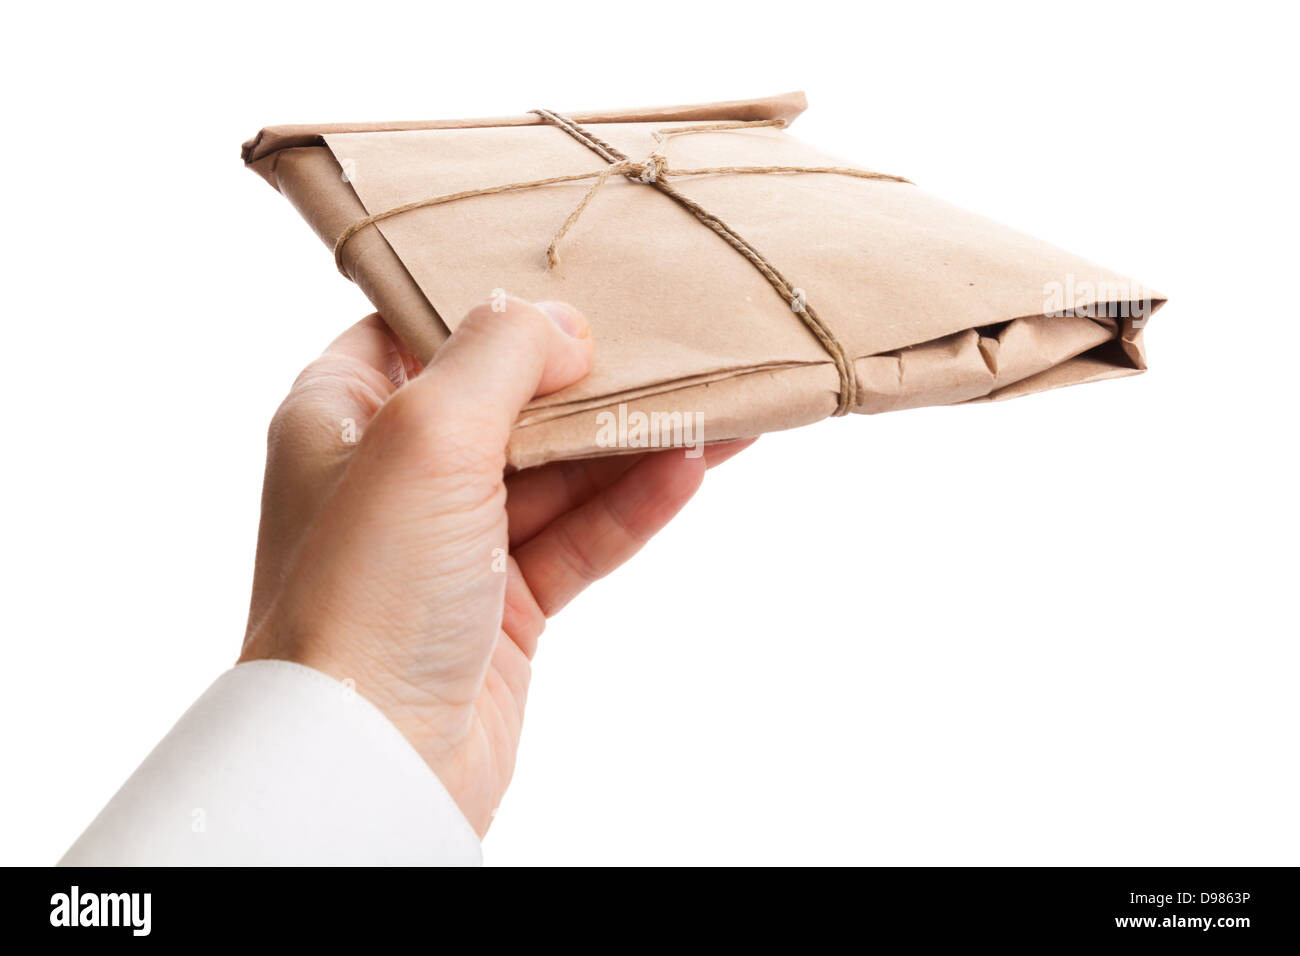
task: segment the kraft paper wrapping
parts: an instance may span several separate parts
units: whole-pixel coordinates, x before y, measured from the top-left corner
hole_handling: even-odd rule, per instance
[[[404,213],[360,230],[343,248],[342,266],[417,356],[427,361],[469,308],[495,293],[572,302],[589,318],[596,343],[595,366],[586,380],[529,404],[516,423],[507,458],[520,469],[553,460],[636,451],[637,435],[611,445],[610,420],[635,421],[636,412],[698,423],[698,433],[663,430],[656,442],[723,441],[816,422],[834,413],[841,381],[825,349],[754,265],[683,208],[650,185],[616,175],[603,186],[560,245],[560,265],[549,269],[545,250],[559,227],[592,187],[588,180],[474,197]],[[735,229],[799,288],[855,361],[858,413],[1001,399],[1144,370],[1142,326],[1164,299],[1132,280],[935,198],[914,185],[821,173],[719,174],[672,178],[672,186]],[[331,248],[347,227],[369,215],[433,196],[603,169],[606,161],[553,125],[532,114],[488,120],[268,128],[244,146],[244,160],[285,195]],[[793,120],[805,108],[802,93],[732,103],[566,114],[629,157],[642,160],[656,149],[655,131],[718,121]],[[826,154],[779,127],[683,133],[666,139],[669,166],[678,169],[730,166],[862,166]]]

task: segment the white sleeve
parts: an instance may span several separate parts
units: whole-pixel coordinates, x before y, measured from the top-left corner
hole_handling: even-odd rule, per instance
[[[241,663],[217,679],[176,724],[59,862],[66,866],[183,865],[477,865],[482,861],[478,838],[441,782],[397,728],[376,708],[349,687],[307,667],[283,661]]]

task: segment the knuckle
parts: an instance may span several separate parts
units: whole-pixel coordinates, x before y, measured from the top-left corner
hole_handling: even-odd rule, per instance
[[[310,406],[309,396],[296,386],[284,399],[273,414],[267,430],[267,443],[272,447],[292,438],[313,425],[318,416]]]
[[[295,391],[323,398],[342,397],[377,410],[395,390],[393,383],[386,375],[365,362],[351,357],[327,355],[317,359],[305,369],[295,384]]]
[[[323,426],[333,427],[338,424],[333,417],[336,413],[344,417],[355,416],[358,408],[368,417],[380,409],[387,399],[391,388],[385,388],[386,381],[375,369],[330,357],[322,357],[309,364],[297,377],[288,394],[272,416],[268,429],[268,442],[272,444],[291,436]]]
[[[638,524],[612,496],[606,496],[601,499],[603,503],[603,508],[610,520],[610,525],[617,533],[620,538],[628,544],[637,548],[644,546],[652,535],[640,528]]]
[[[503,615],[503,628],[530,657],[547,625],[546,615],[531,594],[524,589],[509,589],[507,593]]]
[[[273,448],[280,442],[281,438],[289,426],[288,421],[292,413],[290,406],[292,401],[292,396],[285,398],[280,405],[272,415],[266,431],[266,442],[269,447]]]
[[[574,535],[566,523],[560,523],[555,526],[556,537],[558,546],[556,552],[572,574],[584,586],[594,582],[603,576],[603,571],[584,545],[580,536]]]
[[[321,409],[307,397],[299,393],[291,393],[284,400],[272,416],[267,432],[267,448],[272,451],[281,448],[301,448],[311,443],[315,434],[325,423],[325,417]]]

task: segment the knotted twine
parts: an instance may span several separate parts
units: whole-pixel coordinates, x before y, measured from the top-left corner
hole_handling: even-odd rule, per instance
[[[548,269],[559,265],[558,244],[580,217],[601,187],[613,176],[621,174],[631,180],[652,186],[685,208],[755,266],[811,332],[831,358],[841,382],[835,417],[847,414],[856,402],[857,383],[851,356],[806,299],[803,292],[788,281],[771,262],[728,225],[671,186],[669,177],[727,174],[816,173],[851,176],[864,179],[910,183],[902,177],[846,167],[820,166],[728,166],[691,169],[671,169],[665,154],[667,137],[685,133],[785,126],[785,120],[741,121],[668,128],[652,133],[656,147],[646,162],[637,162],[563,115],[541,109],[532,111],[548,123],[554,125],[610,163],[605,170],[506,184],[436,196],[403,204],[355,222],[340,235],[333,250],[337,269],[348,278],[342,259],[343,248],[356,233],[372,224],[414,210],[481,196],[594,179],[594,183],[556,233],[547,249]]]

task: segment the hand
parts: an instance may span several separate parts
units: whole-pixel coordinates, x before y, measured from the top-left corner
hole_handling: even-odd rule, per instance
[[[347,331],[299,376],[271,424],[249,627],[241,659],[284,658],[354,682],[357,691],[381,709],[425,758],[480,835],[486,831],[513,772],[533,656],[546,621],[587,586],[620,565],[673,517],[699,487],[705,469],[740,451],[749,441],[710,446],[703,457],[690,458],[677,450],[553,464],[505,476],[505,448],[512,424],[527,401],[581,380],[592,367],[592,339],[586,320],[568,305],[508,300],[503,313],[483,305],[473,309],[425,370],[374,314]],[[348,419],[362,436],[355,444],[345,440]]]

